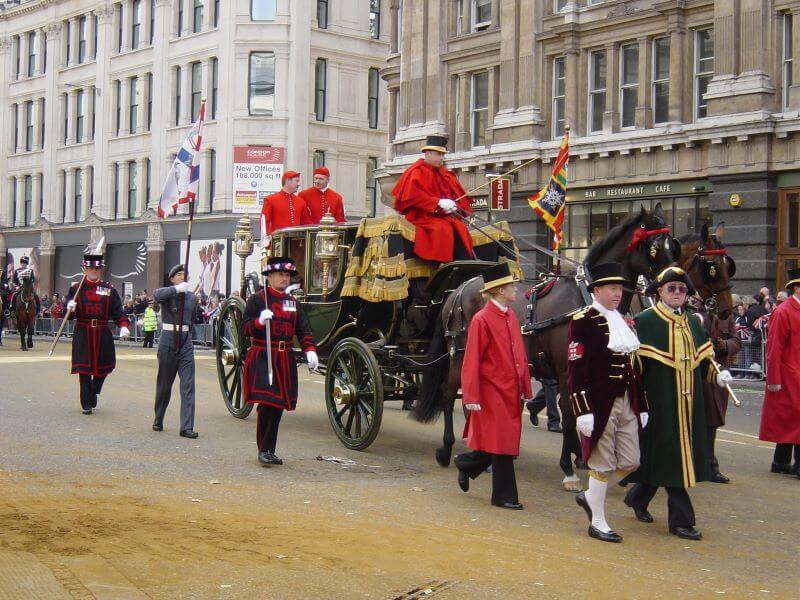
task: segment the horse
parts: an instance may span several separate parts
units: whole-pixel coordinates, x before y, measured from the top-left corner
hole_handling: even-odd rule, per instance
[[[692,282],[705,306],[705,310],[710,313],[716,313],[720,319],[727,320],[733,309],[733,303],[730,280],[734,277],[736,270],[735,261],[728,255],[722,240],[724,236],[724,221],[715,227],[713,234],[707,224],[703,225],[699,234],[688,234],[678,239],[681,245],[681,257],[679,264],[684,270]]]
[[[33,347],[33,341],[32,339],[37,313],[36,299],[33,287],[33,281],[29,278],[24,278],[21,282],[21,286],[19,291],[16,296],[15,303],[13,309],[15,314],[18,332],[20,337],[21,348],[24,352]]]
[[[581,492],[581,483],[573,468],[572,455],[577,466],[583,467],[575,421],[566,386],[568,325],[573,314],[593,301],[586,288],[591,268],[597,264],[613,262],[621,263],[627,280],[636,281],[641,275],[651,280],[664,268],[679,258],[680,248],[676,240],[670,236],[662,206],[658,204],[651,213],[644,209],[613,228],[591,248],[586,258],[576,271],[565,275],[555,275],[532,290],[528,284],[518,283],[517,301],[511,306],[523,327],[527,355],[534,377],[557,379],[559,384],[563,432],[560,466],[565,475],[562,485],[568,491]],[[473,316],[487,302],[480,292],[483,278],[477,277],[464,283],[448,296],[442,308],[427,354],[428,364],[435,364],[423,370],[422,382],[412,416],[416,420],[424,423],[434,421],[441,411],[444,415],[443,445],[435,450],[435,458],[442,467],[449,467],[455,438],[453,428],[453,409],[460,385],[461,370],[468,326]],[[627,311],[633,295],[633,290],[627,290],[620,311]],[[449,355],[449,361],[432,362],[446,351]],[[526,292],[530,292],[530,303],[526,299]]]
[[[7,277],[3,271],[0,275],[0,346],[2,346],[2,335],[6,320],[6,311],[8,292],[8,284]]]

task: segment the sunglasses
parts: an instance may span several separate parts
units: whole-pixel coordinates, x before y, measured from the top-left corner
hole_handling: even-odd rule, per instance
[[[666,286],[666,288],[668,293],[676,293],[687,294],[688,290],[687,286],[679,284],[670,284]]]

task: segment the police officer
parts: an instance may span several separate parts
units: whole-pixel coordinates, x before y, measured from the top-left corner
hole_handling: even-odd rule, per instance
[[[169,279],[172,285],[154,290],[153,299],[161,305],[162,327],[157,353],[158,365],[155,405],[155,417],[152,427],[153,431],[162,431],[164,416],[170,400],[172,386],[177,373],[180,379],[181,408],[180,415],[180,436],[193,439],[199,436],[194,430],[195,396],[195,371],[194,356],[191,332],[197,307],[197,297],[190,292],[190,284],[185,281],[185,267],[180,264],[174,266],[169,273]],[[183,319],[180,318],[181,300],[183,300]]]
[[[148,301],[148,302],[143,314],[143,329],[145,334],[143,344],[143,348],[152,348],[155,336],[155,333],[158,327],[158,320],[154,305],[154,301]]]
[[[30,280],[31,284],[36,283],[35,275],[29,264],[29,257],[24,255],[19,258],[19,267],[14,271],[11,282],[14,290],[9,307],[13,309],[17,296],[21,290],[25,280]],[[36,301],[37,315],[41,308],[40,299],[38,295],[34,293],[35,303]]]

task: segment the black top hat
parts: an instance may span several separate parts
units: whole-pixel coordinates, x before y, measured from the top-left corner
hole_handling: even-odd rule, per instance
[[[788,269],[788,277],[789,279],[785,285],[785,287],[790,293],[795,285],[800,285],[800,268]]]
[[[687,295],[694,295],[695,289],[687,274],[682,268],[675,266],[669,266],[660,273],[653,282],[649,284],[645,291],[646,295],[655,295],[660,287],[668,283],[677,281],[682,282],[687,286],[688,290]]]
[[[618,263],[607,263],[596,265],[588,270],[591,277],[591,282],[587,285],[590,292],[596,287],[609,284],[620,284],[625,285],[629,283],[622,273],[622,266]]]
[[[268,263],[266,267],[262,272],[263,275],[268,275],[269,273],[282,272],[287,272],[291,274],[297,273],[297,269],[294,260],[288,257],[272,257],[268,259]]]
[[[518,278],[512,274],[509,262],[502,262],[487,268],[483,273],[484,285],[481,291],[483,293],[487,292],[495,288],[518,281]]]
[[[169,278],[171,278],[178,274],[178,273],[183,272],[185,273],[185,268],[183,264],[177,264],[170,269],[169,274]]]
[[[422,153],[427,150],[431,150],[436,151],[442,153],[447,153],[448,138],[444,136],[436,135],[429,135],[426,139],[425,145],[421,149]]]

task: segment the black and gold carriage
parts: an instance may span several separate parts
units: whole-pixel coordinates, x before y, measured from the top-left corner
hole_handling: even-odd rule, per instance
[[[414,402],[439,307],[450,292],[494,262],[515,259],[516,248],[507,223],[496,223],[491,237],[479,232],[472,233],[477,260],[459,261],[439,265],[418,259],[413,253],[414,227],[399,215],[380,218],[366,218],[357,223],[338,224],[327,218],[319,225],[287,228],[274,233],[269,253],[294,258],[298,268],[296,296],[309,317],[320,357],[320,371],[325,377],[324,394],[329,419],[338,438],[349,449],[364,450],[378,435],[385,401]],[[248,345],[241,328],[246,296],[255,288],[246,284],[242,274],[242,293],[223,302],[217,325],[216,359],[221,390],[228,410],[238,418],[247,418],[253,406],[244,402],[241,385],[243,364]],[[252,235],[248,238],[250,225],[246,218],[241,220],[233,250],[243,258],[252,251]]]

